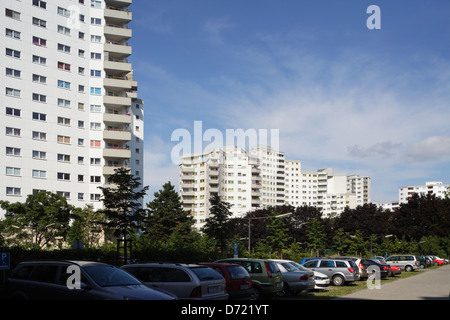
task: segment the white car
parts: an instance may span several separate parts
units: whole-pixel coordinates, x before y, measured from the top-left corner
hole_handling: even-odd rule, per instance
[[[314,289],[317,290],[324,290],[329,289],[330,284],[330,280],[328,276],[322,273],[315,271],[313,271],[314,273],[315,286]]]

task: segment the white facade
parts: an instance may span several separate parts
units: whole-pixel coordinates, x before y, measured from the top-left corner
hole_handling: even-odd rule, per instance
[[[210,205],[209,200],[212,195],[217,194],[225,201],[232,205],[230,210],[234,217],[242,217],[248,212],[259,207],[260,203],[259,192],[261,185],[260,172],[257,161],[251,157],[244,151],[240,149],[232,147],[226,147],[221,149],[215,149],[204,153],[184,155],[181,157],[180,172],[180,195],[184,209],[190,211],[194,218],[196,228],[201,228],[209,216]]]
[[[450,185],[450,184],[443,184],[443,182],[437,181],[430,181],[423,185],[411,186],[399,187],[399,204],[406,203],[411,198],[413,194],[422,194],[424,195],[429,194],[433,194],[437,197],[444,198],[446,193]]]
[[[131,54],[131,48],[127,42],[132,36],[132,30],[127,27],[133,16],[127,9],[132,0],[77,1],[65,0],[30,1],[4,0],[0,2],[0,38],[0,77],[1,81],[0,112],[0,199],[12,202],[23,202],[28,194],[44,190],[62,194],[75,206],[82,207],[86,204],[93,204],[96,209],[101,207],[99,186],[107,185],[108,177],[118,167],[130,168],[133,174],[143,177],[143,102],[137,99],[137,84],[132,77],[132,68],[127,59]]]

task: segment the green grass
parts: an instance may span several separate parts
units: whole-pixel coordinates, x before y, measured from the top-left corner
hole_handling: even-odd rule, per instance
[[[329,289],[325,290],[309,292],[302,292],[298,294],[285,297],[274,297],[273,300],[322,300],[331,299],[347,295],[359,290],[365,289],[367,288],[367,284],[366,280],[360,280],[355,282],[349,283],[339,287],[334,286],[330,285]],[[381,280],[381,285],[396,281],[397,280],[421,274],[422,271],[417,271],[407,272],[403,271],[400,275],[397,275],[393,277],[388,277]],[[430,267],[426,269],[435,269],[439,267]]]

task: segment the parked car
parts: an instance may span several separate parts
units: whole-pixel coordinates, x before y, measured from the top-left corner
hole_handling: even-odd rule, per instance
[[[29,261],[20,263],[13,271],[7,282],[7,294],[9,298],[23,300],[176,300],[174,295],[149,288],[133,276],[117,267],[97,262],[77,261]]]
[[[365,274],[365,270],[363,264],[361,263],[362,259],[363,258],[358,257],[346,256],[337,256],[339,257],[334,257],[334,259],[349,259],[353,260],[358,267],[360,275],[360,279]]]
[[[277,266],[273,261],[264,259],[235,258],[229,258],[227,259],[219,260],[215,262],[236,263],[242,265],[247,271],[250,275],[252,282],[253,288],[257,289],[257,297],[260,298],[264,296],[270,297],[271,295],[275,294],[283,289],[283,283],[280,271]]]
[[[414,271],[418,269],[419,267],[419,262],[415,256],[413,255],[393,255],[395,256],[391,256],[386,259],[386,263],[390,265],[398,266],[402,267],[405,271]]]
[[[226,291],[226,282],[223,276],[216,271],[207,266],[194,264],[156,263],[145,263],[141,264],[122,265],[122,269],[133,275],[141,281],[147,286],[151,288],[159,288],[170,292],[177,296],[180,300],[228,300],[228,294]]]
[[[226,282],[226,290],[229,295],[229,300],[252,300],[256,298],[256,294],[255,290],[252,286],[252,282],[249,274],[246,269],[242,266],[238,264],[224,263],[216,263],[212,262],[210,263],[200,263],[200,265],[204,265],[209,267],[215,270],[223,276]]]
[[[278,295],[283,296],[289,294],[296,294],[302,291],[308,290],[312,290],[315,285],[314,276],[314,272],[311,271],[301,266],[301,268],[298,267],[289,260],[273,259],[273,260],[277,265],[281,273],[283,282],[283,290],[278,293]]]
[[[390,277],[393,276],[398,275],[402,273],[402,267],[399,266],[389,265],[390,269],[388,276]],[[387,264],[384,258],[381,257],[377,257],[372,260],[376,260],[382,264],[388,265]]]
[[[419,268],[426,268],[427,266],[427,264],[425,256],[421,255],[416,255],[416,257],[419,262]]]
[[[336,286],[340,286],[346,283],[356,281],[360,279],[359,269],[353,260],[349,259],[320,259],[309,261],[303,264],[303,266],[313,271],[318,271],[327,275],[331,279],[331,283]]]
[[[306,262],[312,260],[322,259],[326,259],[328,258],[320,257],[310,257],[308,258],[303,258],[300,262],[301,266],[302,265]]]
[[[446,264],[446,263],[445,259],[443,259],[437,256],[434,256],[434,261],[437,262],[437,265],[442,265]]]
[[[330,283],[330,279],[327,275],[317,271],[313,271],[314,275],[314,279],[315,283],[314,290],[316,290],[329,289]],[[308,269],[298,262],[293,261],[290,263],[294,265],[297,267],[301,270]]]
[[[371,275],[370,268],[378,268],[378,269],[380,273],[380,278],[385,278],[389,275],[390,271],[390,267],[388,264],[382,263],[379,260],[375,259],[361,259],[361,264],[363,265],[364,269],[364,274],[361,275],[361,278],[367,278]]]

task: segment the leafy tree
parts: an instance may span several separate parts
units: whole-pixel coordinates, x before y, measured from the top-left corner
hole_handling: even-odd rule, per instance
[[[356,230],[355,234],[351,235],[351,239],[349,247],[349,251],[354,252],[355,255],[363,255],[364,252],[365,254],[366,248],[366,242],[364,239],[363,234],[360,230]]]
[[[82,241],[85,248],[92,248],[98,246],[100,242],[102,236],[104,236],[104,226],[106,222],[105,214],[101,210],[95,211],[92,205],[87,205],[83,208],[74,208],[73,213],[73,218],[74,220],[68,232],[68,237],[67,235],[69,245],[76,241]]]
[[[333,248],[337,250],[338,250],[338,254],[341,255],[345,252],[347,252],[350,242],[350,238],[349,234],[344,232],[342,228],[339,228],[336,232],[333,237]]]
[[[231,219],[232,214],[230,211],[231,205],[221,199],[219,195],[215,194],[210,199],[210,214],[208,219],[206,219],[206,223],[202,230],[205,234],[217,241],[219,246],[221,250],[224,255],[226,254],[227,243],[231,240],[236,232],[236,229],[238,221],[235,219]]]
[[[271,247],[273,251],[278,251],[278,256],[282,258],[282,251],[286,246],[289,240],[293,240],[288,236],[288,229],[285,223],[282,218],[276,218],[277,214],[274,213],[272,218],[270,218],[267,227],[267,233],[266,240],[267,244]]]
[[[147,238],[153,241],[157,239],[165,244],[174,232],[176,232],[178,237],[182,237],[185,241],[192,231],[192,227],[194,223],[193,217],[189,213],[183,209],[181,200],[173,185],[169,181],[163,185],[163,189],[158,192],[154,193],[155,199],[147,204],[149,214],[145,223],[145,233]]]
[[[99,187],[103,193],[102,199],[105,209],[103,211],[106,216],[106,221],[105,225],[113,230],[115,236],[120,237],[126,242],[132,232],[136,230],[140,227],[146,216],[146,210],[142,208],[142,198],[147,194],[148,186],[141,189],[140,179],[133,176],[127,168],[118,168],[113,175],[108,178],[113,187]],[[127,251],[124,252],[125,259],[127,259]]]
[[[42,192],[34,194],[28,195],[25,203],[16,202],[12,203],[5,201],[0,202],[2,209],[6,210],[4,225],[4,229],[8,236],[14,236],[19,243],[29,243],[30,247],[34,249],[41,249],[48,248],[52,246],[62,246],[61,240],[66,237],[71,217],[71,213],[74,207],[68,204],[66,198],[60,195],[49,192]]]
[[[319,251],[324,249],[325,245],[325,239],[326,235],[323,231],[323,227],[318,219],[314,218],[308,222],[307,227],[307,240],[309,248],[311,248],[311,254],[312,256],[314,250],[318,252],[317,253],[318,255]]]

